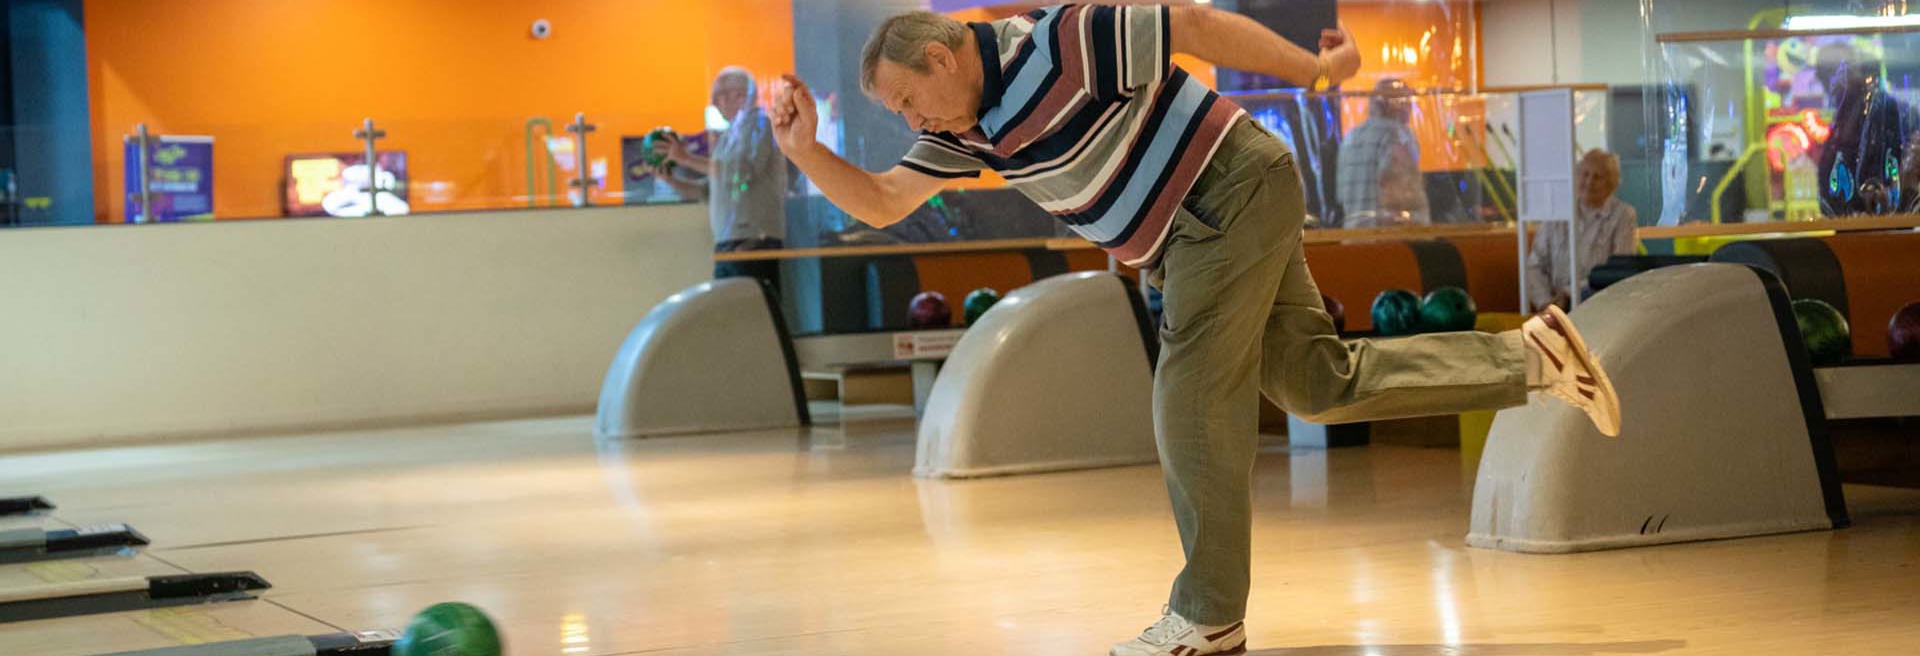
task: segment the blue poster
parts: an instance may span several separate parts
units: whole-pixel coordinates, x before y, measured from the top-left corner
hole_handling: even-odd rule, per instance
[[[133,223],[196,221],[213,219],[213,177],[212,156],[213,138],[209,136],[159,136],[150,138],[147,172],[150,176],[146,190],[152,202],[151,212],[142,203],[142,184],[138,141],[132,138],[126,140],[127,221]]]

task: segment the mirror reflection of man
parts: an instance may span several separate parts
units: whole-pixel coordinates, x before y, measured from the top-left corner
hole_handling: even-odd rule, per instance
[[[1409,124],[1412,116],[1414,91],[1401,79],[1387,78],[1377,83],[1369,103],[1369,117],[1345,136],[1340,147],[1335,194],[1346,212],[1341,227],[1362,228],[1401,225],[1425,225],[1430,223],[1429,206],[1419,162],[1419,143]]]
[[[677,189],[684,198],[706,198],[717,254],[781,249],[786,235],[785,199],[788,182],[787,162],[775,144],[769,120],[756,101],[757,84],[750,72],[740,67],[726,67],[715,77],[710,102],[729,122],[725,131],[711,137],[711,156],[704,156],[690,150],[683,140],[669,140],[656,146],[670,162],[707,177],[704,190],[676,179],[672,173],[656,167],[651,171]],[[779,289],[779,260],[716,261],[713,274],[717,278],[746,276],[759,279]]]

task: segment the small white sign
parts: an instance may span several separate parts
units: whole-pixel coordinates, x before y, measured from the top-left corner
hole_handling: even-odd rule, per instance
[[[903,360],[916,359],[935,359],[948,357],[963,333],[959,331],[931,331],[923,332],[895,333],[893,343],[894,358]]]

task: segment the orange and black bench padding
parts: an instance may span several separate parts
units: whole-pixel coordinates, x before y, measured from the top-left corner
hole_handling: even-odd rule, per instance
[[[1820,299],[1840,310],[1850,323],[1854,355],[1862,357],[1888,357],[1887,329],[1892,316],[1901,306],[1920,301],[1920,232],[1859,232],[1817,237],[1732,242],[1714,251],[1711,261],[1752,265],[1779,276],[1793,299]]]

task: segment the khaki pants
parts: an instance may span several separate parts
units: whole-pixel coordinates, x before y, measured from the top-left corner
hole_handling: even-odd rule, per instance
[[[1248,119],[1236,124],[1175,217],[1161,261],[1148,278],[1163,291],[1162,347],[1155,377],[1154,412],[1159,453],[1187,562],[1173,585],[1170,606],[1181,616],[1202,624],[1225,625],[1243,619],[1249,590],[1252,473],[1257,447],[1259,393],[1293,415],[1324,424],[1441,414],[1518,405],[1527,401],[1523,348],[1517,331],[1496,335],[1468,332],[1343,342],[1336,335],[1305,261],[1301,240],[1305,211],[1301,179],[1286,145]]]

